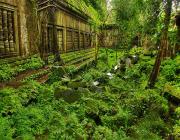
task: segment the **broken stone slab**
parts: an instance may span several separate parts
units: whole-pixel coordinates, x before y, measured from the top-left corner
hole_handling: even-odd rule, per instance
[[[107,76],[110,78],[108,79],[112,79],[114,76],[115,75],[109,72],[108,74],[107,72]]]
[[[65,70],[63,66],[52,66],[51,69],[50,75],[48,77],[47,83],[55,83],[53,82],[57,81],[55,82],[60,81],[63,79],[61,78],[68,77],[68,75]]]
[[[68,85],[68,83],[72,80],[67,76],[63,76],[63,78],[61,78],[62,84],[64,85]]]
[[[75,89],[78,89],[80,87],[86,88],[87,86],[86,82],[82,82],[81,80],[81,82],[71,81],[68,83],[68,87]]]
[[[109,76],[106,74],[104,74],[100,77],[96,78],[96,82],[97,80],[100,84],[101,85],[107,83],[109,80]]]
[[[119,67],[119,65],[117,65],[114,67],[114,71],[116,71]]]
[[[62,66],[52,66],[51,69],[52,73],[56,73],[56,76],[63,77],[64,75],[68,75],[67,74],[64,67]]]
[[[93,93],[103,93],[103,89],[105,88],[101,87],[100,87],[92,85],[89,87],[89,90]]]
[[[132,55],[132,64],[137,64],[139,60],[139,57],[136,55]]]
[[[76,101],[80,100],[81,96],[81,94],[80,94],[74,90],[69,88],[58,88],[55,90],[54,97],[57,99],[62,99],[67,102],[70,103],[76,102]]]
[[[96,81],[92,83],[94,86],[98,86],[100,83],[97,81]]]
[[[82,81],[82,77],[78,75],[75,79],[72,79],[73,82],[81,82]]]
[[[87,88],[85,88],[79,87],[77,91],[81,93],[90,93],[89,89]]]
[[[132,66],[132,62],[130,58],[126,58],[125,62],[126,66],[126,67],[130,68]]]
[[[164,96],[170,100],[172,102],[178,105],[180,104],[180,88],[169,84],[167,84],[169,83],[165,84],[164,89]]]

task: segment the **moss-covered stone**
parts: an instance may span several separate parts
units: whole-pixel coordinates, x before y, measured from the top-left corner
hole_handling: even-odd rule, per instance
[[[55,92],[54,95],[56,99],[62,99],[69,103],[72,103],[79,100],[81,98],[81,94],[77,92],[76,91],[66,87],[60,86],[62,87],[60,87],[56,89],[55,88]]]

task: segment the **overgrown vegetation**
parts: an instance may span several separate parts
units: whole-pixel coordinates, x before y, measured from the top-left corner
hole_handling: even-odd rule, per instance
[[[1,65],[0,70],[0,82],[4,82],[10,80],[20,73],[23,72],[30,70],[35,70],[43,67],[44,63],[39,57],[35,56],[33,57],[32,57],[28,59],[21,61],[17,61],[10,64],[11,63],[5,63]]]
[[[162,65],[163,69],[162,74],[156,88],[154,89],[145,90],[148,75],[153,65],[151,57],[140,55],[140,62],[131,68],[127,68],[125,72],[119,71],[115,73],[111,70],[116,64],[116,54],[114,50],[109,50],[109,66],[107,63],[106,52],[102,48],[97,66],[87,70],[73,78],[63,77],[59,79],[51,77],[51,83],[42,85],[36,82],[31,81],[26,85],[18,89],[4,89],[0,91],[0,139],[82,139],[107,139],[112,140],[117,139],[160,139],[167,138],[169,134],[172,134],[172,129],[170,128],[174,125],[173,134],[178,137],[179,135],[179,113],[178,107],[175,112],[176,116],[172,118],[169,113],[170,108],[167,98],[162,95],[169,91],[167,91],[163,84],[165,83],[169,85],[178,86],[178,80],[174,80],[172,76],[176,79],[179,66],[175,64],[179,61],[179,57],[173,60],[168,60]],[[107,74],[108,72],[112,72],[113,76],[111,79]],[[122,57],[125,53],[119,52],[117,56]],[[174,65],[173,69],[168,69],[168,65]],[[69,72],[72,72],[73,68],[69,68]],[[93,84],[98,81],[98,85]]]
[[[180,109],[179,105],[180,99],[180,57],[176,48],[179,44],[177,32],[179,27],[175,27],[174,18],[179,2],[174,0],[166,0],[162,1],[158,0],[114,0],[110,1],[102,0],[67,0],[69,7],[91,17],[91,22],[93,30],[96,35],[95,49],[83,50],[62,55],[65,65],[62,66],[58,63],[54,63],[53,58],[49,57],[50,63],[49,68],[24,78],[22,81],[26,83],[18,88],[10,88],[6,87],[0,90],[0,140],[8,140],[15,139],[30,140],[34,139],[41,140],[49,139],[56,140],[118,140],[155,140],[172,139],[179,140],[180,136]],[[10,81],[18,75],[35,70],[41,70],[45,64],[39,57],[34,56],[27,59],[9,63],[5,60],[1,63],[0,72],[0,84]],[[100,27],[103,27],[109,23],[115,24],[119,31],[119,43],[115,50],[101,47],[99,42],[104,41],[100,36],[104,35]],[[35,80],[44,75],[48,75],[48,80],[42,84],[39,83]],[[148,86],[149,82],[154,75],[153,86]],[[97,61],[93,61],[95,51],[98,52],[96,56]],[[37,4],[35,0],[31,0],[32,4]]]

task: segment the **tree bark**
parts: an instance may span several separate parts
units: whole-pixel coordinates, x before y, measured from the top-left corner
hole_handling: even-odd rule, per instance
[[[179,52],[180,52],[180,12],[179,12],[176,17],[176,21],[177,31],[177,42],[175,48],[175,54]]]
[[[166,0],[165,10],[164,27],[162,30],[162,34],[161,39],[160,48],[158,52],[154,66],[150,76],[148,84],[148,88],[153,88],[155,84],[157,78],[160,70],[161,63],[164,57],[166,57],[167,53],[166,53],[168,49],[168,30],[170,22],[171,15],[172,5],[172,0]]]

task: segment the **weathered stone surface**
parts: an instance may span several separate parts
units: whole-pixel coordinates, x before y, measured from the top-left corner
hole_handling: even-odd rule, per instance
[[[89,90],[93,93],[103,93],[103,87],[100,87],[92,85],[92,86],[89,87]]]
[[[38,37],[36,35],[36,38],[30,40],[30,38],[29,37],[31,36],[30,31],[31,32],[33,32],[33,34],[37,34],[35,33],[39,31],[35,28],[37,25],[38,24],[34,25],[33,22],[32,17],[35,17],[35,15],[33,15],[33,12],[28,12],[33,10],[33,5],[28,6],[27,2],[28,3],[30,3],[30,1],[24,0],[0,0],[0,10],[4,13],[2,19],[3,17],[3,22],[4,46],[4,55],[1,57],[10,57],[16,55],[20,55],[22,56],[29,55],[30,51],[32,55],[32,51],[35,46],[36,47],[33,42],[35,42],[36,41]],[[30,15],[31,15],[31,19],[29,20]],[[32,30],[32,29],[36,29],[37,30]],[[30,26],[32,27],[30,30]],[[27,30],[29,29],[30,32]],[[8,22],[8,27],[7,25]]]
[[[74,89],[78,89],[79,87],[83,87],[83,88],[87,87],[86,82],[78,82],[72,81],[68,83],[68,87],[70,87]]]
[[[52,74],[53,72],[56,76],[61,77],[62,77],[67,74],[63,66],[54,66],[51,68]]]
[[[81,94],[80,94],[77,92],[69,88],[63,87],[59,87],[61,88],[57,88],[55,91],[55,94],[54,95],[56,99],[62,99],[69,103],[72,103],[79,100],[81,98]]]
[[[17,3],[15,2],[18,0],[1,0],[0,2],[11,5],[16,6]]]
[[[89,17],[79,11],[78,10],[78,6],[76,10],[69,5],[64,1],[39,1],[39,6],[36,1],[24,0],[0,0],[0,12],[2,8],[3,10],[1,15],[7,20],[1,20],[5,23],[1,24],[5,28],[2,30],[0,26],[0,52],[2,57],[12,57],[12,53],[14,55],[26,56],[40,52],[41,56],[48,57],[49,53],[53,53],[54,55],[59,54],[59,51],[64,52],[87,48],[92,46],[91,39],[91,34],[92,30],[88,21]],[[6,21],[8,21],[9,24],[13,18],[12,24],[7,25]],[[1,38],[2,31],[4,40],[3,42]],[[45,30],[41,28],[45,25]],[[8,56],[3,53],[8,53]],[[65,5],[62,3],[66,3]]]
[[[78,92],[83,94],[84,95],[88,95],[90,93],[89,89],[85,88],[79,87],[77,91]]]

